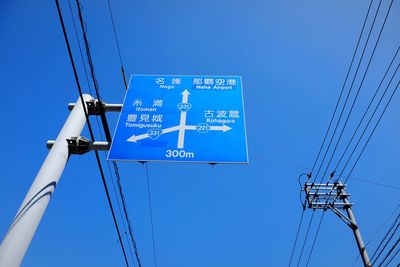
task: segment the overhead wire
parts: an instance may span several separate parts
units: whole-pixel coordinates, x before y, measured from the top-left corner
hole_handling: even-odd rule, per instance
[[[86,120],[91,139],[95,141],[93,130],[90,123],[88,112],[86,108],[86,103],[84,102],[83,95],[76,68],[71,49],[66,30],[60,6],[58,0],[55,0],[56,5],[59,18],[63,33],[65,42],[67,47],[68,53],[73,71],[75,80],[77,86]],[[126,266],[130,267],[127,257],[123,242],[122,241],[120,232],[118,224],[116,218],[113,206],[106,182],[104,173],[100,159],[98,151],[95,151],[96,160],[100,173],[110,209],[112,216],[114,224],[119,240],[119,241],[124,258]]]
[[[354,98],[349,111],[347,115],[344,123],[342,127],[337,141],[324,172],[318,184],[316,189],[316,193],[318,193],[320,187],[323,181],[331,163],[333,159],[348,122],[351,115],[357,99],[368,71],[373,58],[384,28],[386,24],[386,21],[391,9],[391,5],[390,5],[385,17],[384,21],[379,32],[378,38],[376,39],[374,47],[369,59],[362,79],[359,87]],[[368,46],[372,31],[373,31],[377,17],[379,13],[382,2],[382,0],[380,0],[377,8],[370,28],[368,34],[365,44],[363,48],[361,56],[358,62],[357,67],[355,72],[349,89],[344,103],[332,135],[320,166],[318,170],[317,174],[314,179],[313,185],[317,179],[326,157],[329,151],[340,123],[353,88],[353,86],[365,54],[366,49]],[[328,178],[327,185],[335,175],[335,171],[333,171]],[[315,194],[310,201],[312,202],[317,194]],[[329,196],[333,193],[333,187],[329,194]]]
[[[344,167],[340,173],[338,177],[343,177],[343,174],[352,158],[357,148],[369,126],[369,125],[374,117],[376,112],[378,109],[382,101],[391,85],[394,78],[400,66],[400,62],[399,64],[392,76],[388,84],[377,105],[361,135],[348,159]],[[353,165],[350,171],[346,177],[344,183],[344,184],[348,181],[351,176],[351,175],[354,170],[367,146],[370,141],[380,122],[399,86],[400,82],[400,78],[399,81],[396,86],[392,93],[376,123],[360,153]],[[333,204],[337,201],[337,196],[333,199]],[[332,192],[332,190],[329,194],[330,197]]]
[[[313,174],[315,167],[317,163],[322,150],[329,132],[330,132],[331,127],[342,97],[350,72],[353,66],[354,60],[356,56],[361,39],[369,16],[372,4],[374,0],[371,0],[365,17],[364,20],[363,25],[358,38],[355,50],[354,50],[352,58],[344,81],[342,87],[336,104],[332,115],[326,132],[316,158],[310,173]]]
[[[93,62],[91,55],[89,43],[86,32],[86,26],[83,20],[82,7],[79,1],[80,0],[76,0],[76,3],[84,42],[85,45],[87,58],[93,83],[98,100],[98,104],[100,116],[103,124],[103,128],[105,133],[106,139],[111,144],[111,136],[108,125],[101,97],[100,95],[98,82],[96,78],[95,73]],[[136,259],[138,266],[141,267],[141,261],[139,255],[136,241],[134,237],[130,218],[128,213],[124,196],[121,183],[117,163],[113,162],[114,171],[116,176],[119,192],[123,208],[123,210],[128,227],[129,235],[133,246]]]
[[[399,247],[392,256],[386,264],[385,266],[388,266],[398,254],[400,251],[400,247]],[[399,267],[400,263],[396,266]]]
[[[382,266],[385,262],[392,252],[400,242],[400,236],[395,243],[390,249],[379,264],[378,266]]]
[[[377,236],[384,227],[389,221],[392,217],[397,211],[400,207],[400,205],[399,203],[396,207],[384,221],[380,226],[375,232],[369,240],[365,243],[365,247],[367,247]],[[360,255],[358,255],[355,260],[353,266],[355,265],[360,258]]]
[[[368,128],[380,106],[390,87],[400,67],[400,63],[399,63],[390,80],[386,87],[377,104],[368,121],[364,129],[354,147],[343,167],[342,171],[340,172],[340,176],[342,176],[357,149]],[[385,111],[393,96],[397,89],[396,90],[397,86],[393,91],[392,95],[386,105],[385,109]],[[376,128],[380,121],[380,119],[379,119],[374,129]],[[380,118],[383,116],[384,112],[383,111]]]
[[[143,164],[145,164],[146,174],[147,185],[148,199],[149,208],[151,227],[152,239],[153,251],[153,255],[155,267],[157,267],[157,258],[155,240],[154,227],[153,218],[152,205],[150,188],[149,173],[148,167],[148,163],[147,162]]]
[[[304,250],[305,246],[306,245],[309,233],[312,223],[315,213],[315,209],[313,209],[313,211],[307,228],[303,243],[301,251],[298,259],[297,266],[298,267],[300,266],[300,264]]]
[[[400,220],[399,222],[400,216],[400,212],[399,214],[395,220],[388,230],[376,249],[375,250],[372,255],[370,260],[372,264],[374,264],[383,252],[387,246],[390,242],[400,225]],[[394,228],[394,232],[393,230]],[[386,240],[386,244],[385,242]]]
[[[127,221],[129,236],[130,236],[137,262],[138,266],[141,267],[142,265],[140,258],[136,241],[133,232],[130,217],[128,213],[127,205],[125,199],[121,182],[121,179],[118,166],[116,162],[112,161],[113,165],[118,187],[121,200],[126,221]]]
[[[344,183],[348,182],[347,181],[351,176],[351,175],[359,161],[365,149],[369,143],[379,124],[389,105],[393,98],[393,97],[397,91],[398,88],[400,84],[400,80],[399,80],[387,103],[384,108],[384,109],[374,127],[368,138],[361,151],[359,155],[353,165],[349,173],[346,178]]]
[[[358,98],[360,92],[363,85],[368,72],[371,65],[372,59],[373,59],[377,48],[384,29],[393,4],[393,0],[391,0],[389,7],[387,11],[383,22],[377,39],[376,39],[374,47],[368,62],[355,96],[352,103],[341,131],[329,161],[326,168],[323,176],[326,174],[332,161],[344,132],[355,105],[356,101]],[[382,1],[380,1],[379,4],[377,11],[375,15],[373,23],[371,29],[368,36],[368,41],[372,30]],[[357,73],[359,68],[357,67],[356,75],[355,75],[351,85],[350,90],[351,92]],[[360,60],[359,65],[360,67],[361,61],[361,60]],[[365,45],[364,50],[366,47]]]
[[[385,73],[379,84],[364,113],[355,130],[346,147],[335,167],[334,170],[335,172],[339,166],[352,142],[364,120],[376,97],[382,85],[386,79],[387,75],[392,67],[393,64],[400,50],[400,46],[399,46],[394,55],[388,67],[385,72]]]
[[[111,6],[111,1],[107,0],[108,8],[109,13],[113,30],[115,42],[117,48],[118,56],[120,63],[121,71],[124,84],[125,88],[125,90],[128,90],[128,85],[126,79],[124,65],[120,46],[116,27],[114,17]],[[154,228],[152,210],[150,187],[148,169],[147,163],[145,163],[146,165],[146,171],[148,199],[150,213],[151,225],[152,236],[153,250],[154,265],[157,267],[157,261],[156,250],[154,232]],[[116,162],[113,162],[114,166],[114,168],[118,168]],[[119,180],[118,183],[121,189],[120,183]],[[135,248],[135,252],[136,254],[136,250]]]
[[[393,185],[379,182],[373,181],[370,179],[365,179],[352,176],[351,178],[350,176],[350,180],[352,180],[364,183],[381,186],[397,190],[400,190],[400,186]],[[301,166],[291,163],[280,161],[259,157],[254,156],[253,158],[259,160],[269,162],[275,164],[284,166],[298,169],[302,170],[306,170],[308,168],[304,166]]]
[[[115,24],[112,10],[110,0],[107,0],[108,6],[108,8],[112,24],[113,31],[118,53],[120,64],[122,76],[125,88],[128,89],[128,85],[126,79],[123,61],[122,59],[122,55],[119,42]]]
[[[136,266],[135,261],[136,254],[134,257],[131,246],[137,246],[135,245],[137,244],[132,242],[131,234],[129,233],[127,229],[127,224],[129,227],[128,220],[125,224],[126,216],[124,212],[125,217],[125,219],[123,215],[120,202],[117,196],[119,196],[118,195],[114,181],[114,177],[112,173],[111,167],[109,161],[107,161],[107,165],[108,169],[111,179],[113,190],[117,203],[118,208],[122,223],[123,223],[124,234],[126,234],[127,238],[129,252],[132,259],[133,265]],[[117,176],[116,174],[115,177],[116,181],[120,180]],[[122,203],[122,198],[120,195],[120,197]],[[103,153],[106,154],[106,153],[107,152]],[[129,219],[129,214],[128,217]]]
[[[389,220],[396,212],[400,207],[400,204],[398,204],[395,209],[395,210],[391,212],[391,213],[386,219],[384,222],[375,233],[366,243],[365,246],[367,246],[377,235],[383,228]],[[400,213],[399,214],[400,216]]]
[[[121,50],[120,46],[116,27],[113,12],[112,13],[111,1],[107,0],[108,8],[109,12],[115,40],[116,45],[119,59],[120,63],[121,71],[124,84],[126,90],[128,90],[128,85],[126,79],[124,66],[122,56]],[[153,221],[152,206],[151,201],[150,184],[149,179],[148,168],[147,163],[145,163],[146,171],[147,185],[148,199],[150,215],[151,225],[152,236],[153,252],[154,263],[156,267],[157,267],[156,245],[155,244],[154,225]],[[117,167],[116,163],[114,162],[115,166]]]
[[[87,70],[85,62],[83,55],[81,44],[79,39],[78,32],[76,26],[75,17],[73,13],[71,2],[71,0],[68,0],[68,3],[71,16],[74,30],[76,41],[77,39],[78,49],[79,47],[80,56],[82,63],[88,88],[91,95],[93,95],[92,90],[92,88],[90,84]]]
[[[344,184],[346,183],[354,170],[361,157],[372,137],[383,116],[386,111],[388,106],[390,103],[400,84],[400,80],[399,80],[392,94],[379,118],[374,127],[367,140],[358,157],[357,158],[344,182]],[[337,196],[336,196],[333,201],[333,205],[336,202],[337,198]],[[373,265],[375,263],[371,261]],[[377,258],[378,258],[380,254],[379,254]]]
[[[358,62],[356,70],[354,74],[352,82],[347,94],[342,108],[337,121],[332,135],[329,142],[328,146],[322,159],[322,161],[315,177],[313,183],[315,183],[317,179],[322,167],[323,167],[326,157],[329,151],[333,141],[345,110],[352,90],[355,79],[356,78],[362,62],[364,57],[365,52],[369,42],[371,34],[375,24],[377,16],[379,12],[382,1],[383,0],[380,0],[376,11],[365,43],[363,48],[362,53]],[[324,178],[324,174],[321,179],[321,183]]]
[[[350,180],[353,180],[374,185],[377,185],[393,189],[398,190],[400,190],[400,187],[398,186],[396,186],[384,183],[377,182],[365,179],[353,177],[349,177]]]
[[[80,0],[76,0],[77,9],[78,11],[78,15],[82,33],[82,35],[86,51],[86,54],[89,67],[91,76],[97,99],[100,116],[102,122],[103,128],[105,135],[107,141],[111,143],[111,136],[107,121],[101,96],[100,97],[100,92],[98,82],[96,78],[93,61],[91,55],[91,53],[89,43],[86,32],[86,26],[84,20],[83,22],[82,7],[80,3]]]
[[[352,103],[350,110],[347,116],[334,149],[330,158],[328,164],[322,177],[320,183],[321,184],[327,172],[331,162],[334,156],[339,143],[349,119],[352,112],[358,96],[363,84],[373,58],[381,37],[386,24],[386,22],[392,8],[393,0],[391,0],[390,4],[381,27],[372,52],[368,62],[360,84]],[[372,31],[382,2],[382,0],[379,3],[379,4],[372,23],[361,57],[351,84],[351,86],[344,105],[342,111],[343,112],[345,109],[346,104],[351,91],[363,57]],[[328,179],[327,184],[334,176],[336,171],[333,171]],[[339,124],[340,118],[342,117],[342,112],[336,125],[337,128]],[[331,142],[336,132],[336,128],[331,140]],[[331,196],[333,190],[331,190],[328,196]],[[335,203],[337,196],[336,196],[333,203]],[[318,193],[319,185],[316,190]],[[327,151],[327,153],[329,149],[329,145]],[[313,199],[316,197],[314,195]],[[345,182],[346,184],[347,178]]]
[[[79,38],[75,20],[74,14],[72,9],[71,0],[68,0],[68,4],[72,20],[75,36],[77,41],[80,54],[80,56],[82,63],[88,88],[91,95],[93,94],[92,92],[92,88],[90,84],[86,67],[86,64],[83,55],[82,49]],[[120,202],[118,199],[115,184],[113,179],[113,175],[111,169],[110,164],[107,160],[107,165],[109,174],[111,178],[112,186],[114,194],[116,198],[117,205],[120,217],[123,225],[124,233],[125,235],[127,232],[126,225],[122,213]],[[97,116],[95,116],[95,118],[101,139],[103,140],[104,137],[100,128],[100,124]],[[134,257],[132,253],[132,250],[129,237],[127,239],[129,252],[132,259],[134,261]]]
[[[293,259],[294,254],[298,239],[299,235],[303,220],[305,211],[305,208],[303,208],[300,219],[296,233],[293,247],[291,252],[290,261],[289,259],[289,264],[288,266],[290,267]]]
[[[377,38],[371,55],[361,81],[346,117],[335,146],[321,178],[320,185],[324,179],[334,157],[353,110],[369,69],[384,28],[392,6],[393,0],[392,0],[385,17]],[[351,93],[366,50],[373,29],[381,6],[382,0],[380,0],[367,38],[351,84],[338,119],[334,130],[319,167],[317,173],[314,178],[313,185],[317,180],[320,172],[333,141],[342,118]],[[341,98],[343,93],[344,88],[348,78],[349,73],[351,68],[346,76],[345,83],[340,94],[339,99],[337,103],[322,144],[312,168],[310,175],[312,175],[324,145],[330,129]],[[306,265],[308,266],[315,244],[325,212],[324,210],[320,221]],[[360,40],[369,14],[372,3],[371,0],[369,7],[359,39]],[[336,170],[331,173],[327,183],[332,179],[335,174]],[[357,51],[359,42],[357,44],[355,54]],[[351,66],[354,60],[355,55],[353,56]],[[317,188],[316,191],[317,193],[319,188]],[[312,222],[312,217],[310,223]],[[299,258],[300,263],[301,258]]]
[[[320,218],[319,224],[318,225],[317,230],[314,237],[310,252],[309,251],[309,255],[307,259],[306,266],[308,266],[314,249],[316,242],[320,229],[321,225],[323,221],[324,216],[326,212],[326,210],[323,210],[322,214]]]

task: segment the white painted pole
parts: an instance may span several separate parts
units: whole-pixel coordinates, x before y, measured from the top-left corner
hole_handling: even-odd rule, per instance
[[[61,175],[66,165],[69,155],[67,142],[66,140],[80,135],[86,122],[86,118],[84,112],[81,99],[79,98],[59,134],[53,146],[49,152],[33,183],[21,205],[5,237],[0,246],[0,267],[16,267],[20,266],[31,241],[35,233]],[[83,95],[85,103],[94,99],[89,95]]]

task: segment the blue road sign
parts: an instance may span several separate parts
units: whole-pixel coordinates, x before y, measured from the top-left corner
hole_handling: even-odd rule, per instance
[[[143,161],[169,161],[219,163],[248,163],[247,146],[241,76],[199,76],[133,75],[123,105],[115,132],[111,148],[108,155],[108,160]]]

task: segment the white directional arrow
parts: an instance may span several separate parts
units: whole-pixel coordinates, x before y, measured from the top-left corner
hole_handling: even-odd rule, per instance
[[[188,100],[190,93],[186,88],[181,94],[182,96],[182,103],[183,107],[177,106],[181,110],[180,119],[180,125],[162,129],[155,129],[152,131],[159,131],[154,133],[151,131],[152,137],[148,133],[139,135],[133,135],[126,140],[129,142],[136,142],[139,140],[149,138],[156,139],[162,134],[171,133],[169,132],[179,131],[178,136],[178,141],[177,148],[181,150],[184,146],[185,132],[187,130],[196,130],[200,133],[205,133],[210,130],[213,131],[219,131],[226,132],[232,129],[232,128],[226,125],[213,126],[209,126],[204,123],[197,125],[186,125],[186,118],[187,112],[191,106],[188,102]]]
[[[150,137],[147,133],[145,134],[137,135],[133,135],[129,138],[126,140],[129,142],[135,142],[139,140],[148,138]],[[162,130],[161,134],[164,134],[176,131],[178,131],[180,127],[178,126],[173,126],[175,127],[170,127]]]
[[[232,128],[226,125],[221,125],[219,126],[208,126],[207,130],[211,130],[220,131],[226,132],[232,129]],[[198,127],[200,126],[194,125],[186,125],[185,128],[185,130],[197,130],[199,129]]]
[[[198,130],[198,126],[196,125],[186,125],[182,127],[180,126],[178,126],[170,127],[162,130],[161,134],[165,134],[176,131],[180,131],[183,127],[183,130]],[[218,131],[226,132],[232,129],[232,128],[226,125],[221,125],[219,126],[209,126],[207,130],[211,130]],[[129,142],[135,142],[139,140],[148,138],[150,137],[147,133],[145,134],[137,135],[133,135],[129,138],[126,140]]]
[[[136,135],[132,135],[131,137],[126,140],[129,142],[135,142],[142,139],[149,138],[149,136],[146,132],[146,134],[137,135],[136,137]]]
[[[232,128],[226,125],[221,125],[223,126],[211,126],[210,125],[209,130],[223,130],[221,131],[226,132],[232,129]]]
[[[177,148],[182,149],[184,146],[185,131],[186,121],[186,112],[181,111],[178,138]],[[182,103],[184,104],[188,104],[188,98],[190,94],[188,90],[186,89],[181,93],[182,95]]]
[[[190,94],[188,90],[186,89],[181,93],[182,97],[182,102],[183,104],[187,104],[188,102],[188,97]]]

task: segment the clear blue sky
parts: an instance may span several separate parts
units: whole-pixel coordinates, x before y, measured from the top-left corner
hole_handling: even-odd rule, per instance
[[[179,74],[242,75],[243,79],[250,165],[207,165],[149,163],[158,267],[185,267],[286,266],[288,262],[301,210],[297,175],[310,169],[321,142],[349,64],[369,1],[322,1],[318,0],[292,1],[251,0],[247,1],[182,1],[133,1],[113,0],[112,4],[127,74]],[[0,79],[2,98],[0,109],[2,124],[0,135],[2,145],[0,156],[0,239],[4,236],[31,183],[47,154],[46,141],[55,138],[68,115],[67,103],[76,101],[78,96],[54,1],[0,1]],[[123,259],[93,153],[71,158],[25,258],[23,266],[124,266]],[[122,103],[125,93],[106,0],[100,1],[82,1],[97,76],[103,100],[110,103]],[[397,94],[352,176],[399,187],[400,98]],[[153,266],[152,247],[145,168],[138,163],[121,163],[120,167],[126,199],[143,266]],[[399,190],[350,179],[348,186],[355,212],[365,240],[369,240],[385,219],[399,203]],[[358,252],[352,234],[345,224],[332,214],[327,213],[310,266],[337,266],[337,259],[345,266],[352,266]],[[351,125],[356,122],[400,42],[400,1],[395,2],[357,106]],[[82,85],[88,93],[66,0],[60,0]],[[108,114],[112,131],[117,121],[117,114]],[[372,251],[382,236],[381,232],[368,248]],[[388,4],[386,0],[382,2],[386,10]],[[306,212],[307,222],[311,211]],[[289,163],[283,165],[271,161]]]

